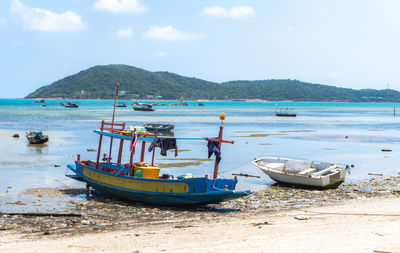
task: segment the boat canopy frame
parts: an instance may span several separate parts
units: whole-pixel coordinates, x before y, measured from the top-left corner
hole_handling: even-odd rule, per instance
[[[117,165],[122,166],[121,162],[123,149],[124,141],[132,141],[132,136],[128,136],[123,134],[125,130],[126,124],[124,121],[123,123],[105,122],[104,119],[101,123],[101,127],[97,130],[92,130],[99,135],[99,141],[97,153],[96,165],[96,169],[99,169],[101,149],[102,148],[103,136],[111,138],[110,143],[108,158],[105,153],[103,158],[111,164],[111,159],[113,139],[119,139],[120,143],[118,152]],[[189,140],[210,141],[217,142],[221,151],[222,143],[227,143],[234,144],[234,141],[224,140],[223,137],[223,128],[222,123],[219,130],[218,138],[194,137],[180,137],[174,139],[179,140]],[[141,145],[140,162],[144,162],[144,159],[146,147],[146,142],[152,142],[157,136],[157,129],[154,136],[137,137],[137,141],[141,141]],[[215,158],[213,178],[216,179],[218,176],[218,163]],[[134,151],[131,151],[129,164],[132,171],[134,166],[133,161]],[[154,166],[155,149],[153,149],[151,164],[151,166]],[[78,162],[80,159],[80,155],[78,155]],[[133,130],[136,132],[136,129]]]

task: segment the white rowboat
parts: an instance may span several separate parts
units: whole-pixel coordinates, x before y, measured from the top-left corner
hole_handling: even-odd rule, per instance
[[[327,189],[325,188],[336,188],[345,180],[346,170],[348,172],[349,166],[344,164],[317,162],[289,158],[273,157],[262,157],[260,158],[254,158],[253,164],[261,169],[267,175],[278,183],[294,185],[306,187]]]

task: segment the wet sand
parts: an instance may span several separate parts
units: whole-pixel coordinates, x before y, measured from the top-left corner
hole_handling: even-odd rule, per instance
[[[322,250],[329,252],[384,252],[399,252],[400,244],[393,238],[400,238],[400,174],[390,177],[375,177],[358,184],[344,184],[338,189],[319,191],[273,186],[240,199],[203,207],[160,207],[138,203],[128,202],[93,193],[87,197],[85,188],[53,188],[31,189],[21,195],[39,199],[61,199],[65,205],[48,210],[42,209],[46,202],[36,201],[34,210],[29,214],[4,214],[0,216],[0,252],[23,252],[28,248],[38,252],[88,251],[149,252],[168,251],[166,252],[231,251],[238,252],[246,250],[268,252],[273,249],[285,252],[316,252]],[[7,204],[12,205],[30,205],[21,199]]]
[[[34,237],[11,231],[2,231],[0,239],[0,251],[7,252],[149,252],[280,252],[400,252],[400,243],[398,239],[400,235],[400,198],[377,198],[347,201],[342,204],[316,208],[298,209],[279,212],[269,212],[261,211],[249,213],[245,212],[238,213],[206,215],[190,218],[176,218],[159,222],[129,223],[114,231],[106,231],[101,233],[95,230],[82,233],[59,236],[50,234]]]

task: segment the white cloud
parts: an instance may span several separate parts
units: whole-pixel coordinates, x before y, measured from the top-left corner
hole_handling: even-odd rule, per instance
[[[86,25],[82,21],[80,16],[71,11],[67,11],[63,13],[57,14],[45,9],[39,8],[32,8],[22,3],[18,0],[12,0],[10,8],[12,13],[18,15],[21,17],[24,28],[30,30],[51,32],[56,31],[69,31],[80,30],[86,28]]]
[[[231,9],[227,9],[222,7],[216,6],[212,6],[214,7],[204,7],[202,11],[204,15],[216,17],[229,18],[241,18],[254,16],[255,14],[253,7],[247,6],[242,6],[232,7]]]
[[[144,12],[147,8],[141,4],[140,4],[138,0],[100,0],[94,3],[94,8],[98,10],[103,10],[115,13],[120,13],[124,12],[129,13],[135,13]]]
[[[128,39],[132,38],[133,36],[133,29],[130,27],[128,27],[124,29],[122,28],[117,31],[117,36],[121,38]]]
[[[162,58],[167,56],[167,53],[163,51],[154,51],[152,55],[153,57],[158,58]]]
[[[205,38],[205,34],[197,33],[183,32],[176,29],[170,25],[166,26],[167,27],[150,26],[149,30],[144,34],[144,37],[148,39],[163,40],[192,40]]]

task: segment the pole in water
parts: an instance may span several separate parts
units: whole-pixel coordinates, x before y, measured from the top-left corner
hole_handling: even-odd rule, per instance
[[[394,112],[394,118],[396,115],[396,108],[394,106],[393,110],[394,108],[393,114]]]
[[[117,87],[116,92],[114,106],[113,114],[112,123],[112,129],[113,127],[115,115],[115,111],[117,104],[118,93],[119,87],[119,83],[117,83]]]

